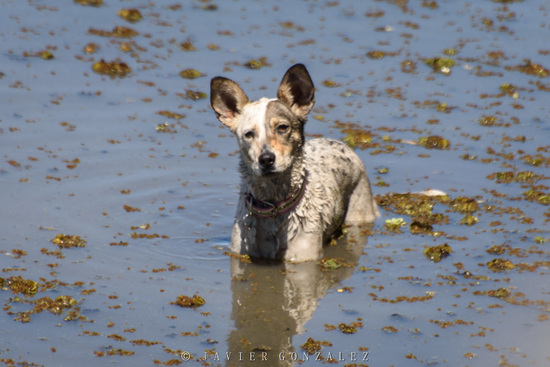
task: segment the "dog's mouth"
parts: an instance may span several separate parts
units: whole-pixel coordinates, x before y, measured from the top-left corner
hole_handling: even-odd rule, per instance
[[[279,173],[275,171],[274,172],[273,168],[268,168],[266,169],[261,169],[261,171],[260,173],[262,177],[268,177],[275,176]]]
[[[274,165],[270,167],[262,167],[259,165],[255,167],[253,167],[253,169],[254,175],[261,178],[272,178],[277,176],[281,174],[282,172]]]

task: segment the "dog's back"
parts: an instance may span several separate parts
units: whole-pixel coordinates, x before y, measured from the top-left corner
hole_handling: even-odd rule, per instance
[[[378,209],[371,191],[370,183],[363,163],[354,151],[343,142],[331,139],[320,138],[311,140],[306,143],[304,149],[304,159],[310,181],[311,189],[317,194],[312,197],[311,210],[319,212],[325,226],[324,232],[332,234],[336,230],[344,223],[349,224],[361,224],[373,222],[379,214]]]

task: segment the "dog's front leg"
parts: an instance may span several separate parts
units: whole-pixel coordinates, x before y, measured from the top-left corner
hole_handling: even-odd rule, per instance
[[[233,253],[240,254],[247,254],[251,256],[260,256],[256,244],[256,227],[254,223],[248,223],[251,222],[246,220],[251,218],[246,217],[241,220],[235,220],[232,232],[231,239],[231,243],[230,248]]]
[[[287,248],[284,258],[286,261],[293,262],[315,261],[320,259],[322,255],[323,238],[321,233],[314,233],[300,232],[293,239],[288,241]]]

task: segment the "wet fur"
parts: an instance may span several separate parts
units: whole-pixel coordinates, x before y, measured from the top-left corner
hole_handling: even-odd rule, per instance
[[[373,222],[379,214],[364,166],[359,157],[344,143],[331,139],[313,139],[306,142],[304,136],[304,127],[306,118],[314,103],[314,87],[306,68],[299,63],[290,68],[282,79],[276,99],[263,98],[252,103],[239,86],[231,80],[221,77],[213,78],[211,84],[211,104],[219,120],[235,134],[239,145],[241,158],[239,167],[242,179],[240,194],[231,240],[231,248],[233,252],[252,256],[298,262],[316,260],[322,256],[323,246],[344,223],[356,225]],[[259,217],[250,213],[245,204],[245,199],[249,193],[259,200],[273,203],[287,198],[299,190],[307,175],[307,182],[302,199],[292,211],[273,217]]]

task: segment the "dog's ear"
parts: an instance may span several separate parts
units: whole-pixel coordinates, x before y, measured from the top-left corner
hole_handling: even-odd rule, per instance
[[[314,105],[314,86],[307,70],[303,64],[296,64],[287,71],[282,80],[277,95],[279,100],[286,104],[300,119],[305,120],[307,115]]]
[[[227,126],[233,131],[236,129],[237,115],[241,113],[243,107],[249,100],[238,84],[229,79],[221,77],[216,77],[211,80],[211,104],[215,112],[217,117],[223,124]]]

